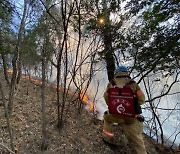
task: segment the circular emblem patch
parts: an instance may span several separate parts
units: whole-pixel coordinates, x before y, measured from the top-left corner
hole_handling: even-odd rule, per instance
[[[118,107],[117,105],[117,112],[121,114],[122,113],[126,110],[125,109],[121,103]]]

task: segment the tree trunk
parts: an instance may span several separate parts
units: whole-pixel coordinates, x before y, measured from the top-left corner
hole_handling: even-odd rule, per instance
[[[21,56],[19,52],[19,48],[20,48],[21,44],[23,41],[25,33],[25,23],[26,25],[25,21],[27,12],[27,4],[28,0],[24,0],[24,7],[23,14],[20,26],[18,40],[18,48],[19,46],[18,51],[16,52],[18,52],[17,67],[17,84],[19,84],[21,78],[22,72],[22,67]]]
[[[105,43],[105,48],[106,54],[105,55],[106,67],[108,76],[108,80],[110,81],[114,78],[115,64],[115,60],[113,54],[113,49],[111,44],[112,43],[107,41],[107,43]],[[106,42],[105,39],[104,42]]]
[[[42,115],[42,121],[41,119],[42,125],[42,137],[41,150],[43,151],[47,149],[47,140],[46,135],[47,137],[46,128],[46,110],[45,95],[45,74],[46,66],[45,62],[46,64],[45,60],[44,51],[43,49],[42,64],[42,78],[41,93],[41,99]]]
[[[8,78],[7,69],[7,60],[4,52],[3,49],[4,51],[3,47],[3,43],[1,31],[0,29],[0,47],[2,50],[0,51],[2,60],[3,61],[2,65],[3,65],[4,76],[6,81],[9,86],[10,82]]]
[[[17,83],[19,83],[21,73],[21,69],[19,63],[20,65],[20,57],[19,50],[21,49],[19,49],[22,42],[25,26],[25,19],[27,11],[27,0],[24,0],[24,7],[23,16],[21,20],[20,28],[19,28],[17,44],[14,53],[15,51],[14,56],[12,61],[13,71],[13,72],[10,85],[10,91],[9,96],[8,111],[10,116],[12,115],[13,109],[13,103],[14,99],[15,89],[17,89]]]
[[[61,62],[60,58],[58,61],[57,70],[57,87],[56,91],[57,97],[57,112],[58,118],[57,127],[60,128],[61,128],[62,124],[62,122],[60,116],[60,98],[59,94],[60,80],[60,60]]]
[[[9,116],[11,116],[13,111],[13,106],[14,96],[16,84],[17,70],[17,64],[16,66],[17,57],[15,54],[12,61],[13,71],[13,73],[11,79],[10,88],[9,97],[8,101],[9,99],[8,106],[8,110]]]
[[[4,92],[3,91],[1,81],[0,83],[0,93],[2,98],[3,106],[4,104],[5,115],[7,123],[8,130],[10,139],[11,150],[14,151],[15,151],[14,147],[14,143],[13,139],[14,141],[13,136],[12,129],[9,117],[9,115],[5,101]]]
[[[115,64],[115,60],[113,55],[114,51],[114,50],[112,46],[112,40],[110,22],[109,17],[110,19],[110,14],[107,9],[107,4],[106,0],[103,0],[103,13],[105,17],[106,21],[105,19],[105,25],[103,31],[103,38],[105,49],[104,53],[105,57],[106,66],[108,78],[109,82],[110,81],[114,78]]]
[[[4,76],[7,83],[9,86],[10,83],[7,72],[8,67],[7,69],[7,61],[6,57],[4,53],[1,54],[1,55],[3,62],[3,66]]]

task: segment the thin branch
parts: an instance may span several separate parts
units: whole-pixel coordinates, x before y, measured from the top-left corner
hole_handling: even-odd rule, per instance
[[[154,109],[165,110],[169,111],[172,110],[176,110],[174,111],[178,110],[179,112],[180,109],[175,109],[169,108],[171,109],[166,108],[154,107],[152,108]],[[143,107],[145,108],[141,108],[144,109],[150,109],[150,107]]]
[[[179,71],[176,75],[174,82],[172,82],[168,89],[167,90],[167,91],[160,95],[148,100],[145,101],[147,102],[151,102],[155,100],[156,99],[160,98],[169,94],[169,95],[173,95],[168,93],[170,92],[170,91],[174,84],[178,83],[179,82],[180,82],[178,79],[180,73]],[[177,92],[173,94],[177,94],[180,92]]]
[[[174,142],[175,142],[177,137],[180,133],[179,131],[175,136],[175,137],[172,144],[170,148],[172,148],[174,144]]]
[[[48,8],[42,0],[40,0],[40,1],[46,10],[47,14],[59,25],[59,21],[50,13],[50,8],[52,7]]]
[[[2,143],[0,143],[0,146],[4,148],[10,152],[10,153],[15,154],[15,152],[14,152]]]
[[[161,95],[155,97],[150,100],[146,100],[146,102],[150,102],[154,101],[154,100],[162,97],[168,95],[169,92],[175,83],[179,82],[180,81],[174,81],[170,86],[166,92]]]

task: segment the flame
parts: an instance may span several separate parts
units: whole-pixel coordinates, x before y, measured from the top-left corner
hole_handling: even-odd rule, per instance
[[[20,76],[24,79],[30,80],[31,81],[36,84],[40,84],[39,85],[43,83],[39,80],[34,78],[29,77],[31,76],[25,75]],[[13,70],[7,70],[7,73],[13,74]]]
[[[7,70],[7,74],[8,73],[12,74],[13,72],[13,70]]]
[[[80,93],[80,99],[85,102],[88,102],[89,99],[88,98],[84,93]]]
[[[34,78],[30,78],[29,76],[23,75],[22,78],[25,79],[32,81],[33,83],[41,85],[43,83],[39,80]]]
[[[94,103],[95,102],[90,101],[88,103],[88,108],[90,111],[94,111],[94,106],[95,108]]]
[[[84,92],[81,92],[80,95],[80,99],[87,105],[87,109],[90,111],[93,111],[94,109],[94,102],[93,102],[89,99],[87,95],[84,94]],[[24,79],[29,80],[36,84],[41,85],[42,83],[40,80],[33,78],[27,75],[22,75],[21,77]],[[65,89],[63,87],[59,86],[59,87],[56,85],[51,84],[51,87],[55,89],[59,89],[57,90],[62,91]],[[69,90],[68,89],[68,94],[74,96],[75,94],[73,91]],[[8,73],[12,74],[13,72],[13,70],[7,70],[7,74]]]
[[[93,102],[90,100],[89,100],[88,96],[83,93],[80,93],[80,99],[85,103],[86,103],[88,110],[93,111],[94,109],[94,102]]]

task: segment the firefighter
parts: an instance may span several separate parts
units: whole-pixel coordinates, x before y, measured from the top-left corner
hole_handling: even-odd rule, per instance
[[[142,116],[139,116],[139,114],[136,114],[136,117],[123,116],[116,115],[111,113],[110,115],[109,111],[105,111],[104,116],[104,123],[102,137],[103,135],[103,141],[112,145],[112,144],[116,143],[114,141],[114,134],[112,131],[113,123],[118,123],[126,136],[126,137],[128,140],[132,154],[147,154],[144,143],[143,138],[143,134],[142,136],[143,130],[143,123]],[[115,70],[114,81],[118,87],[122,87],[131,81],[132,81],[127,69],[125,66],[120,66]],[[145,103],[145,98],[144,94],[136,82],[135,81],[129,86],[131,87],[133,92],[136,94],[137,98],[137,102],[139,106]],[[107,105],[108,105],[109,101],[108,98],[108,89],[113,86],[111,82],[107,85],[107,88],[104,94],[104,98]],[[141,117],[139,118],[135,118],[137,117]],[[140,113],[142,112],[140,111],[139,111]]]

